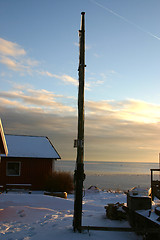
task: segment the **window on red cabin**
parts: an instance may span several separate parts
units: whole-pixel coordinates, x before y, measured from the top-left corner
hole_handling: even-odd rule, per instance
[[[9,176],[20,176],[21,167],[21,163],[19,162],[7,162],[7,166],[5,167],[7,167],[6,171],[6,175]]]

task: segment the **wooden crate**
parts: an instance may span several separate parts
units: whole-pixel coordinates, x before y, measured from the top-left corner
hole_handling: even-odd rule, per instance
[[[129,209],[134,210],[144,210],[151,209],[151,207],[152,203],[151,198],[150,196],[146,196],[132,195],[127,194],[127,205]]]

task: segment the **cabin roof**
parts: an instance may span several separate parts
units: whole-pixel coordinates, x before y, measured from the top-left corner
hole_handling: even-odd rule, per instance
[[[2,124],[1,119],[0,120],[0,154],[4,154],[7,155],[8,154],[8,150],[5,137]]]
[[[47,137],[43,136],[36,136],[16,135],[11,135],[7,134],[5,135],[8,148],[8,156],[6,157],[18,157],[37,158],[45,158],[60,159],[60,156],[54,147],[51,142]]]

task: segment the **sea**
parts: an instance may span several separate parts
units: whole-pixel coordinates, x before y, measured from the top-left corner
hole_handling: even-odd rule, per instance
[[[88,189],[91,186],[95,186],[103,190],[126,191],[134,187],[150,188],[151,184],[151,173],[150,169],[159,169],[159,163],[139,162],[115,162],[93,161],[84,161],[84,170],[85,176],[84,185],[84,189]],[[73,175],[75,170],[76,165],[76,161],[58,160],[55,164],[56,171],[62,171],[69,172]],[[160,173],[157,172],[154,176],[154,180],[160,180]]]

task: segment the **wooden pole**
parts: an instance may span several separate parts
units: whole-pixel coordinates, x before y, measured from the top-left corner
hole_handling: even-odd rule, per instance
[[[83,161],[84,157],[84,89],[85,69],[85,16],[84,18],[85,14],[83,11],[81,14],[81,28],[79,32],[79,70],[78,68],[79,74],[79,82],[78,103],[78,138],[76,142],[77,152],[76,168],[74,177],[75,183],[75,189],[74,210],[74,214],[73,225],[74,231],[78,231],[81,232],[82,218],[82,203],[83,191],[84,171],[84,165]]]
[[[159,170],[160,168],[160,152],[159,154]],[[159,173],[159,182],[160,180],[160,171]]]

